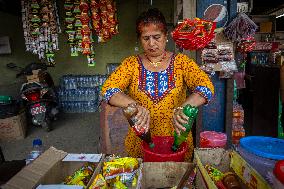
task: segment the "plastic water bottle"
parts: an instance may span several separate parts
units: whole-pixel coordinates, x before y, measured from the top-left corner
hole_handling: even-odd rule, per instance
[[[29,154],[26,160],[26,165],[30,163],[40,155],[42,154],[43,150],[42,143],[41,139],[34,139],[33,142],[33,146],[32,150]]]

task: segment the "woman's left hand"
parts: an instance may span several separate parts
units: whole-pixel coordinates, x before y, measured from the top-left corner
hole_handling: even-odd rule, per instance
[[[186,129],[183,125],[183,124],[187,124],[188,122],[188,117],[183,113],[182,108],[183,107],[179,107],[174,109],[173,118],[173,122],[174,128],[179,136],[181,131],[185,131]]]

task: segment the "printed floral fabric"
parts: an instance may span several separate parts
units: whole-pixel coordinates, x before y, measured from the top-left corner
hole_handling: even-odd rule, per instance
[[[151,136],[173,136],[174,128],[172,123],[173,109],[181,105],[185,101],[187,88],[191,91],[199,94],[206,98],[208,103],[214,94],[214,87],[206,73],[203,72],[194,61],[190,59],[185,55],[181,54],[177,54],[172,56],[170,64],[166,70],[159,72],[153,72],[146,69],[138,56],[131,56],[125,59],[122,63],[110,77],[106,81],[103,86],[101,92],[105,100],[108,101],[114,93],[125,91],[132,98],[150,111],[151,120],[150,123]],[[126,135],[125,144],[126,150],[131,157],[142,157],[141,141],[130,128],[127,137]],[[193,150],[193,144],[192,137],[191,134],[188,138],[189,151],[187,153],[186,158],[190,160]]]

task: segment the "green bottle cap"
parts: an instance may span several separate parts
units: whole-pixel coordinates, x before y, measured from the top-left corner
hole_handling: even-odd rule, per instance
[[[178,149],[179,148],[175,145],[172,146],[172,151],[176,152]]]
[[[153,142],[149,144],[149,146],[151,149],[155,147],[155,144]]]

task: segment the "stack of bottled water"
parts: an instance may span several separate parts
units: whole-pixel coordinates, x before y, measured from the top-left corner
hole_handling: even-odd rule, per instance
[[[60,88],[58,93],[59,97],[60,105],[63,112],[72,113],[94,112],[97,111],[99,103],[99,98],[100,88],[103,84],[107,78],[107,75],[64,75],[60,80]]]
[[[107,74],[109,75],[116,70],[116,68],[121,64],[117,63],[108,63],[106,66]]]

